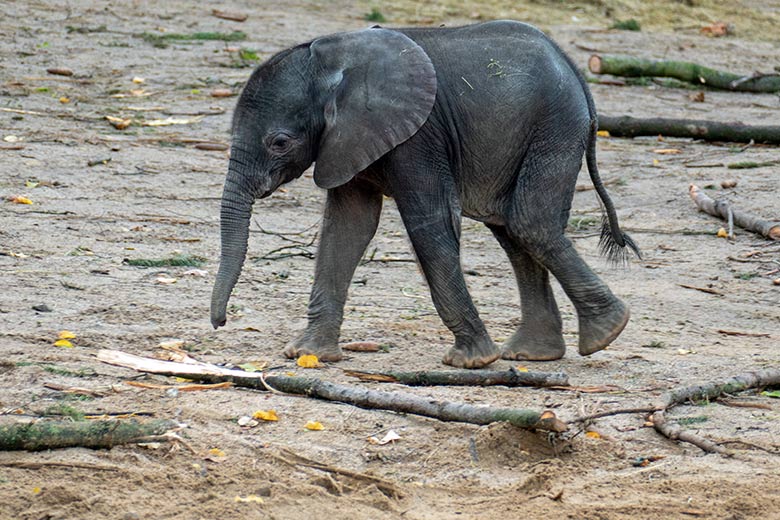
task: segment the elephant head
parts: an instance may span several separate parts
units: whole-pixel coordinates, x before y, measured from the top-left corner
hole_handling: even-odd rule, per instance
[[[281,185],[297,178],[315,161],[314,181],[320,188],[331,189],[344,184],[385,154],[414,135],[426,121],[434,104],[437,88],[433,64],[421,47],[402,33],[378,28],[324,37],[279,53],[254,71],[239,98],[234,116],[230,160],[221,203],[221,249],[220,264],[211,300],[211,323],[216,328],[225,324],[227,303],[238,278],[246,255],[251,211],[255,199],[269,196]]]

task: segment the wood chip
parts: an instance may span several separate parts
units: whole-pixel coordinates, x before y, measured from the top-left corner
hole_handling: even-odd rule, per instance
[[[369,341],[365,341],[363,342],[352,342],[342,345],[342,349],[345,350],[357,352],[378,352],[382,346],[378,343]]]
[[[230,97],[235,95],[235,93],[230,89],[222,88],[220,89],[216,89],[211,91],[210,96],[220,98],[225,97]]]
[[[212,15],[218,18],[233,21],[239,22],[243,22],[248,19],[248,14],[244,13],[225,11],[214,9],[212,11]]]
[[[46,69],[49,74],[64,76],[71,76],[74,74],[72,70],[66,67],[53,67]]]
[[[229,145],[222,143],[203,142],[201,143],[197,143],[193,146],[197,149],[205,150],[210,151],[225,151],[229,149]]]

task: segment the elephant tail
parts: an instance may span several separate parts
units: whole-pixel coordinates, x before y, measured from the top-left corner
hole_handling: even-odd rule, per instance
[[[626,264],[630,256],[629,250],[641,260],[641,253],[638,247],[631,237],[620,229],[616,212],[611,199],[599,175],[596,157],[596,145],[598,122],[596,108],[589,88],[584,76],[569,56],[552,40],[548,39],[552,46],[556,48],[580,83],[584,95],[586,99],[589,113],[590,124],[586,154],[586,163],[591,180],[605,210],[599,244],[601,254],[614,264]]]
[[[591,113],[591,120],[586,157],[586,162],[589,174],[594,187],[605,209],[599,243],[601,254],[614,264],[623,264],[627,263],[630,255],[629,250],[641,260],[641,253],[638,247],[631,237],[620,229],[614,205],[599,175],[596,158],[596,143],[598,124],[595,109]],[[590,94],[585,86],[589,105],[594,106]]]

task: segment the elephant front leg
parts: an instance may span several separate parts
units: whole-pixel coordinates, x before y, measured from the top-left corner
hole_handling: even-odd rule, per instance
[[[323,361],[339,361],[343,356],[338,343],[343,316],[343,311],[350,283],[355,270],[364,252],[376,231],[381,211],[382,194],[372,189],[353,182],[328,191],[317,255],[314,281],[308,308],[308,323],[305,331],[285,348],[284,353],[288,358],[295,358],[305,354],[313,354]]]
[[[433,302],[441,319],[455,336],[455,345],[444,355],[443,362],[451,366],[467,368],[478,368],[488,365],[500,357],[500,352],[489,336],[468,292],[460,263],[459,248],[459,218],[451,208],[436,207],[437,201],[416,197],[407,198],[399,194],[396,199],[414,249],[430,288]]]

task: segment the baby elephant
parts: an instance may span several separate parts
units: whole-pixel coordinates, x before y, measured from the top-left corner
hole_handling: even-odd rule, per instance
[[[267,197],[283,184],[298,178],[314,162],[314,182],[327,193],[306,330],[283,351],[289,358],[311,353],[328,362],[343,358],[338,343],[345,302],[353,273],[377,228],[384,194],[394,198],[426,279],[438,314],[456,339],[442,362],[456,367],[481,368],[497,359],[554,360],[565,354],[561,319],[548,278],[551,271],[575,306],[579,321],[579,353],[586,356],[604,348],[620,334],[629,319],[629,310],[582,260],[564,233],[584,153],[592,182],[606,210],[601,246],[613,260],[627,255],[626,245],[638,255],[637,247],[619,228],[614,207],[598,175],[595,153],[597,115],[588,87],[576,67],[555,43],[534,27],[514,21],[495,21],[457,28],[369,29],[326,36],[278,53],[254,71],[239,98],[234,117],[231,153],[221,206],[221,260],[211,300],[211,322],[216,329],[226,323],[226,307],[246,255],[251,210],[255,199]],[[522,319],[518,329],[500,350],[491,340],[467,290],[459,257],[461,216],[484,222],[510,258],[520,292]]]

